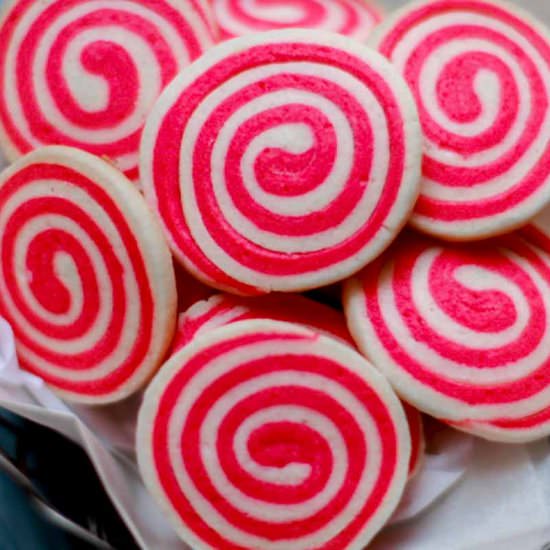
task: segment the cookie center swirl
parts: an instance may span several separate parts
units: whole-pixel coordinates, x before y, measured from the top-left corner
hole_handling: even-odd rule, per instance
[[[532,27],[513,14],[482,2],[438,1],[414,10],[395,25],[381,41],[380,50],[396,64],[410,85],[417,100],[421,121],[426,137],[423,169],[425,184],[421,198],[417,205],[417,213],[435,220],[451,221],[500,215],[510,203],[516,204],[539,190],[547,175],[544,149],[536,144],[546,142],[550,134],[549,85],[550,52],[547,41]],[[443,205],[447,203],[453,207],[446,210]],[[460,196],[455,195],[460,187]]]
[[[37,163],[21,170],[4,184],[1,191],[0,227],[3,237],[0,247],[2,262],[0,282],[0,304],[3,314],[10,319],[16,335],[23,366],[64,390],[107,392],[117,388],[131,375],[146,355],[150,345],[151,328],[146,321],[153,313],[153,302],[144,261],[124,214],[110,196],[86,176],[64,166]]]
[[[181,194],[189,225],[197,240],[206,243],[212,238],[203,233],[203,223],[210,236],[223,235],[223,246],[244,241],[262,248],[258,252],[295,253],[320,252],[357,236],[370,216],[376,216],[381,190],[380,182],[385,181],[391,170],[387,157],[374,153],[388,146],[389,136],[384,114],[378,99],[354,76],[332,67],[321,67],[309,62],[296,62],[251,69],[226,82],[204,99],[189,121],[181,152]],[[372,130],[374,122],[382,129],[375,134]],[[194,159],[192,163],[184,161],[190,156]],[[303,240],[314,234],[316,239]]]
[[[248,442],[248,454],[255,463],[260,466],[259,472],[266,481],[280,485],[296,485],[303,484],[314,474],[318,474],[324,463],[330,463],[330,448],[319,434],[304,424],[281,421],[273,421],[257,428],[251,433]]]
[[[397,301],[401,316],[407,323],[414,337],[425,342],[442,357],[479,370],[479,374],[491,367],[500,368],[531,355],[541,343],[544,336],[545,305],[541,291],[545,289],[536,273],[498,251],[480,250],[478,254],[458,248],[452,251],[439,252],[433,249],[417,256],[413,270],[417,278],[407,280],[406,285],[411,290],[410,298],[416,307],[415,314],[407,316],[405,309],[407,301]],[[401,264],[396,269],[396,277],[403,283],[406,275]],[[429,299],[421,300],[422,293],[427,291]],[[481,330],[483,338],[478,337]]]
[[[297,121],[293,124],[288,123],[270,128],[264,131],[262,135],[255,139],[245,154],[246,157],[254,155],[255,150],[263,148],[254,161],[254,175],[258,186],[267,193],[282,196],[297,196],[313,190],[327,178],[334,160],[335,144],[334,130],[330,126],[330,122],[317,112],[307,119],[311,126],[297,122],[306,118],[307,106],[295,105],[281,109],[281,114],[275,108],[265,122],[269,127],[270,117],[280,121],[280,115]],[[247,170],[246,162],[242,162],[242,170]],[[289,141],[289,135],[293,135],[293,139]],[[321,130],[324,126],[326,133]]]
[[[495,268],[502,259],[497,253],[492,260],[485,254],[478,257],[472,254],[462,254],[454,252],[445,252],[434,261],[430,273],[430,289],[435,300],[443,312],[460,324],[471,330],[476,330],[488,333],[504,331],[515,325],[518,320],[515,301],[507,292],[509,285],[499,271],[503,272],[512,280],[520,274],[513,264],[508,264],[506,269]],[[518,288],[513,291],[516,296]]]
[[[60,92],[55,99],[58,107],[66,117],[76,123],[85,125],[91,128],[104,126],[108,127],[115,123],[119,123],[130,115],[138,99],[139,79],[138,71],[131,58],[120,45],[103,40],[99,40],[86,45],[81,51],[80,60],[82,71],[76,76],[69,72],[61,74],[60,66],[52,66],[48,78],[51,88],[57,88]]]
[[[181,60],[175,60],[173,48],[159,30],[156,21],[147,20],[144,13],[104,9],[92,2],[90,7],[78,6],[52,20],[54,15],[47,11],[35,21],[21,45],[21,50],[31,54],[19,56],[17,73],[21,96],[31,103],[22,105],[29,119],[31,114],[39,112],[53,127],[62,116],[69,124],[65,130],[69,139],[109,144],[114,137],[127,138],[143,125],[145,109],[149,109],[162,88],[176,72],[179,64],[188,60],[187,55]],[[43,133],[52,129],[36,127],[33,133],[45,142],[51,142],[51,137]],[[33,68],[38,78],[35,87],[25,91],[24,82],[34,82],[29,73]],[[93,133],[85,136],[83,130]],[[45,25],[49,25],[48,31],[44,32]]]
[[[418,49],[419,59],[415,55],[409,62],[406,74],[408,78],[415,82],[415,89],[420,105],[422,124],[431,143],[429,152],[443,162],[445,155],[456,154],[462,160],[487,158],[491,163],[497,146],[504,155],[500,160],[510,166],[520,158],[539,131],[545,116],[545,102],[528,108],[526,102],[537,97],[544,97],[544,87],[535,65],[527,59],[514,57],[515,52],[514,45],[499,35],[491,36],[493,42],[486,42],[488,31],[465,28],[455,42],[449,40],[448,29],[432,35]],[[511,139],[521,148],[516,151],[507,151],[502,147]],[[469,35],[468,39],[460,38],[464,31]],[[494,177],[498,172],[492,171],[489,176]]]
[[[52,228],[36,236],[29,245],[26,259],[26,263],[30,290],[42,307],[53,314],[59,316],[66,316],[70,322],[74,322],[83,307],[91,307],[92,303],[84,305],[83,300],[84,296],[82,281],[82,274],[94,272],[82,244],[71,235]],[[86,282],[97,291],[97,282],[93,278]]]
[[[127,307],[121,265],[106,236],[86,211],[66,198],[51,196],[52,192],[62,194],[66,192],[67,184],[61,181],[50,180],[31,184],[35,190],[44,194],[41,198],[28,201],[19,207],[13,200],[14,208],[5,231],[11,237],[5,239],[4,250],[5,257],[14,258],[18,269],[26,269],[27,277],[18,284],[15,273],[6,265],[4,272],[14,302],[26,318],[21,328],[54,348],[55,342],[62,347],[64,356],[59,358],[60,364],[68,366],[77,359],[81,368],[94,364],[100,355],[108,355],[115,345],[122,326],[121,314]],[[90,343],[85,337],[90,337],[97,346],[89,356]],[[46,357],[48,352],[42,349],[41,354]],[[107,311],[111,303],[113,312]]]

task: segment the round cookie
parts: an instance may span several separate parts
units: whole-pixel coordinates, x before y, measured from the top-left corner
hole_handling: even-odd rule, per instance
[[[370,0],[302,0],[298,3],[294,0],[277,0],[273,2],[266,3],[261,0],[213,0],[211,5],[222,36],[228,38],[239,36],[261,31],[278,30],[292,27],[317,29],[339,33],[363,42],[368,36],[373,28],[382,18],[379,10]]]
[[[386,376],[399,394],[422,411],[481,437],[502,442],[526,442],[550,435],[550,255],[521,237],[514,235],[480,243],[444,244],[412,234],[406,236],[383,256],[346,284],[344,303],[349,327],[359,348]]]
[[[402,79],[386,60],[367,47],[336,34],[292,29],[243,37],[221,43],[197,60],[163,92],[146,123],[140,152],[142,181],[146,197],[162,219],[173,253],[192,273],[211,286],[245,296],[273,291],[297,291],[326,285],[353,274],[385,249],[408,218],[419,189],[421,138],[415,105]]]
[[[171,257],[160,227],[136,187],[111,165],[85,152],[63,146],[50,146],[32,152],[15,162],[0,175],[0,313],[14,329],[19,360],[23,368],[41,377],[65,399],[91,404],[108,403],[123,399],[141,387],[150,379],[162,361],[174,333],[177,301]]]
[[[161,369],[146,392],[138,418],[137,439],[138,463],[146,484],[172,522],[181,538],[193,548],[301,549],[363,548],[386,522],[397,505],[405,485],[410,452],[410,440],[404,411],[388,383],[368,362],[348,346],[293,324],[255,320],[234,323],[199,336],[174,356]]]
[[[550,139],[550,50],[549,31],[533,18],[507,3],[482,0],[438,0],[411,3],[382,23],[373,34],[370,43],[391,60],[408,83],[416,99],[425,138],[422,188],[411,222],[418,230],[449,240],[475,240],[508,232],[524,224],[550,201],[550,149],[547,145]]]
[[[180,71],[215,41],[215,34],[210,9],[205,0],[8,0],[0,20],[0,145],[11,161],[42,145],[64,145],[76,147],[106,158],[133,180],[138,179],[138,147],[145,118],[162,90]]]
[[[264,319],[293,323],[337,340],[355,349],[355,344],[348,330],[344,315],[330,307],[298,295],[273,295],[249,298],[218,294],[197,303],[180,316],[178,329],[173,346],[174,352],[178,351],[198,336],[205,334],[212,330],[238,321]],[[409,479],[418,472],[423,460],[425,445],[421,414],[412,406],[402,402],[405,411],[411,436],[411,454],[409,466]]]

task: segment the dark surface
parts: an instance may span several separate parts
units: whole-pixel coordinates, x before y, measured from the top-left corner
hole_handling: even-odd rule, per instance
[[[138,549],[103,489],[90,461],[82,449],[57,433],[27,421],[0,409],[0,451],[32,485],[27,489],[21,487],[0,466],[0,550],[44,550],[87,549],[95,547],[53,525],[42,517],[35,502],[46,504],[48,509],[54,510],[99,538],[108,542],[112,548],[127,550]]]

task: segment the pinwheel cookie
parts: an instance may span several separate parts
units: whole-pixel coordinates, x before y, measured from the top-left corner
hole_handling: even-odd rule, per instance
[[[136,187],[117,170],[99,158],[73,148],[53,146],[36,150],[18,160],[0,175],[0,314],[11,324],[15,335],[19,360],[23,368],[41,377],[64,398],[91,404],[106,403],[122,399],[138,389],[151,377],[162,361],[174,331],[177,299],[171,258],[160,227]]]
[[[216,328],[244,320],[266,319],[297,324],[334,339],[355,349],[355,345],[346,325],[345,317],[341,312],[299,295],[273,295],[249,298],[218,294],[204,301],[198,302],[180,316],[179,325],[174,346],[176,351],[188,344],[196,337],[207,333]],[[411,437],[411,455],[409,469],[409,478],[413,477],[419,470],[423,461],[425,447],[422,417],[418,410],[403,402]]]
[[[158,500],[185,542],[195,548],[296,549],[363,548],[387,521],[398,502],[406,482],[410,453],[410,439],[405,415],[399,401],[384,378],[366,360],[348,346],[297,325],[263,320],[237,322],[211,331],[193,340],[165,364],[146,392],[138,423],[137,449],[140,468],[148,488]]]
[[[0,146],[11,160],[43,145],[64,145],[76,147],[107,158],[134,181],[138,176],[138,149],[141,132],[146,117],[156,99],[166,85],[183,69],[213,43],[216,37],[210,17],[210,7],[205,0],[9,0],[4,3],[3,15],[0,21]]]
[[[347,284],[345,291],[345,308],[350,329],[360,349],[384,373],[401,396],[421,410],[460,428],[488,439],[506,442],[525,442],[549,436],[550,429],[550,248],[541,248],[542,241],[528,241],[515,234],[483,243],[445,244],[411,234]]]
[[[508,3],[484,0],[435,0],[411,3],[387,19],[374,33],[371,44],[390,59],[406,80],[415,96],[425,137],[422,190],[411,221],[420,230],[450,240],[474,240],[505,233],[524,224],[550,201],[550,48],[549,31],[531,17]]]
[[[141,173],[145,194],[162,221],[174,254],[194,275],[214,287],[243,295],[282,291],[296,291],[322,286],[351,275],[384,250],[407,220],[419,190],[421,135],[414,101],[398,72],[379,54],[340,35],[318,31],[286,30],[243,37],[222,43],[209,51],[172,82],[156,103],[144,130],[141,151]]]

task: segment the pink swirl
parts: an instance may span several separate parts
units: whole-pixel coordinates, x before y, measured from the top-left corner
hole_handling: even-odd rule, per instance
[[[198,336],[204,335],[217,328],[240,321],[266,319],[297,324],[334,339],[355,349],[355,345],[346,325],[346,321],[342,312],[299,295],[273,295],[249,298],[218,294],[195,304],[180,316],[178,330],[173,343],[173,353],[180,350]],[[411,437],[411,457],[409,465],[409,478],[413,477],[420,469],[424,452],[424,437],[421,414],[415,408],[403,402]]]
[[[290,324],[267,321],[245,321],[210,332],[210,339],[198,339],[171,358],[147,392],[138,423],[138,448],[140,468],[151,491],[161,500],[186,543],[221,548],[266,548],[278,543],[297,548],[340,548],[366,545],[388,518],[405,484],[410,442],[402,407],[383,378],[350,348]]]
[[[290,291],[317,287],[341,279],[369,261],[387,245],[405,221],[418,191],[419,137],[413,105],[402,82],[385,62],[366,48],[339,37],[322,33],[313,39],[307,31],[290,30],[220,44],[210,55],[194,64],[193,72],[176,79],[161,97],[147,122],[142,149],[143,186],[150,202],[160,214],[176,257],[196,276],[215,287],[241,294],[259,294],[273,290]]]
[[[183,0],[179,8],[167,0],[88,2],[81,0],[59,0],[38,4],[32,0],[15,1],[4,16],[0,30],[0,120],[4,148],[12,159],[42,145],[53,144],[70,145],[110,159],[132,179],[138,178],[137,154],[141,132],[147,113],[162,90],[184,66],[199,55],[214,40],[204,6],[195,0]]]
[[[515,236],[476,246],[442,245],[412,236],[399,243],[387,256],[365,271],[361,278],[349,284],[346,293],[346,310],[353,334],[359,346],[390,379],[402,395],[421,410],[483,436],[507,441],[535,439],[550,432],[550,414],[544,422],[540,416],[541,411],[550,411],[550,364],[548,318],[550,303],[550,257],[540,249]],[[497,427],[507,420],[514,421],[516,428],[508,430]],[[533,415],[538,416],[538,421],[528,420]]]
[[[175,308],[175,285],[171,278],[170,256],[159,230],[138,193],[122,175],[97,158],[69,148],[48,147],[38,150],[22,158],[3,173],[0,184],[0,313],[12,326],[22,367],[39,376],[67,399],[90,403],[104,403],[123,399],[141,387],[158,367],[169,343],[174,326]],[[133,221],[136,214],[149,221],[148,236]],[[163,270],[167,278],[160,285],[152,273],[152,264]],[[126,201],[133,205],[130,213]],[[144,250],[151,245],[156,250]]]
[[[524,223],[539,211],[550,198],[547,183],[550,173],[550,152],[539,145],[550,139],[549,81],[550,77],[550,43],[536,23],[508,8],[483,0],[439,0],[412,6],[403,10],[380,30],[374,42],[380,51],[394,62],[409,84],[416,98],[426,141],[423,167],[424,185],[412,222],[421,230],[451,239],[476,239],[506,232]]]

